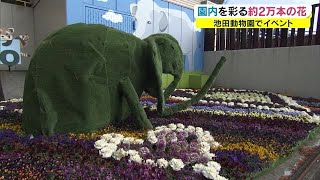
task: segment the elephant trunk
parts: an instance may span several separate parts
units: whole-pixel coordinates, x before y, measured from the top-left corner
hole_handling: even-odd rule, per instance
[[[182,69],[181,72],[177,73],[178,74],[173,74],[174,78],[174,79],[169,85],[166,89],[164,93],[164,98],[165,100],[169,98],[169,96],[173,93],[177,86],[181,78],[182,74]]]
[[[224,64],[226,60],[226,59],[223,55],[213,71],[209,77],[209,78],[205,84],[197,94],[193,97],[190,100],[179,103],[176,105],[164,109],[161,113],[162,116],[168,116],[178,112],[185,109],[193,104],[197,103],[197,102],[203,98],[210,88],[214,82],[216,78]],[[166,91],[171,91],[171,89],[170,89]],[[174,83],[172,81],[172,83],[170,85]]]

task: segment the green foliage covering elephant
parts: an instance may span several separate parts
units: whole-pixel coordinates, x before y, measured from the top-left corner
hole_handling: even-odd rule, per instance
[[[131,113],[140,129],[149,129],[153,128],[142,106],[139,102],[139,98],[144,91],[158,99],[158,112],[165,116],[179,111],[200,100],[207,92],[225,61],[223,56],[204,86],[198,94],[190,100],[169,108],[165,108],[165,101],[175,89],[181,77],[183,70],[183,57],[181,49],[176,39],[167,34],[154,34],[142,40],[132,35],[103,25],[79,23],[67,26],[55,32],[42,41],[32,57],[25,81],[22,126],[27,133],[36,135],[40,134],[49,135],[56,133],[77,132],[90,132],[109,125],[113,125],[120,121],[125,121]],[[161,86],[161,77],[162,73],[174,75],[174,79],[164,92]]]

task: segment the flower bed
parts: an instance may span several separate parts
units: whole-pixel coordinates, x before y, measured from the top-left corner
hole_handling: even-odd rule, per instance
[[[156,128],[152,131],[145,132],[107,127],[96,132],[85,134],[62,134],[49,137],[34,137],[23,133],[21,126],[22,100],[13,100],[0,103],[0,179],[23,178],[30,177],[36,179],[50,178],[63,179],[73,179],[77,177],[96,179],[168,179],[172,178],[187,179],[243,179],[251,176],[269,167],[278,160],[291,154],[294,147],[301,141],[307,138],[311,131],[318,127],[320,123],[320,100],[285,96],[267,92],[227,89],[212,89],[199,103],[181,112],[169,117],[164,118],[159,116],[156,111],[156,99],[146,95],[141,98],[141,102],[144,106],[148,116]],[[181,89],[175,91],[167,102],[167,107],[188,99],[197,92],[189,89]],[[127,123],[127,128],[134,125]]]

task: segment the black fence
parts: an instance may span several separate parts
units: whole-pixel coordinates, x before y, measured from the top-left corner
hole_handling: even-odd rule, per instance
[[[320,45],[320,3],[312,5],[312,15],[310,28],[307,31],[305,28],[291,29],[286,28],[282,29],[262,28],[233,29],[229,28],[205,29],[205,51],[235,50],[242,49],[268,48],[277,47],[307,46],[312,45]],[[317,14],[315,13],[317,8],[318,10]]]

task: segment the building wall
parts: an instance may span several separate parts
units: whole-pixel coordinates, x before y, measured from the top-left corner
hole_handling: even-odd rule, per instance
[[[57,30],[66,25],[66,4],[65,0],[41,0],[34,9],[34,13],[32,17],[34,18],[34,22],[35,42],[35,46],[37,47],[41,41],[51,33]]]
[[[15,32],[14,31],[14,36],[18,36],[24,34],[28,34],[30,37],[28,44],[25,48],[21,48],[21,52],[27,53],[31,55],[34,53],[35,46],[34,41],[34,30],[33,9],[29,7],[16,6],[12,4],[0,2],[0,28],[6,29],[9,28],[14,28]],[[26,57],[21,57],[21,64],[16,65],[11,67],[11,72],[8,71],[8,65],[0,65],[0,80],[2,84],[3,94],[4,92],[5,99],[16,98],[21,98],[23,93],[23,89],[25,77],[25,71],[28,67],[30,62],[30,58]]]
[[[18,98],[22,98],[23,97],[23,93],[25,77],[26,71],[15,71],[11,72],[5,71],[1,71],[0,74],[2,86],[4,97],[6,99]]]
[[[226,56],[227,61],[215,84],[216,87],[219,86],[227,88],[239,88],[246,89],[267,91],[283,93],[296,96],[320,98],[320,73],[319,69],[320,65],[320,46],[301,46],[299,47],[273,48],[253,49],[227,51],[205,52],[204,71],[207,75],[210,73],[221,56]]]
[[[200,29],[195,28],[194,23],[193,6],[192,9],[162,0],[129,0],[125,1],[121,0],[110,0],[106,1],[98,0],[85,0],[81,1],[77,0],[67,0],[67,24],[71,24],[81,22],[102,24],[116,28],[135,35],[140,38],[144,38],[155,33],[168,33],[173,35],[179,42],[185,56],[185,70],[196,71],[203,71],[204,35],[204,31]]]
[[[21,51],[28,54],[32,55],[34,51],[35,46],[34,43],[34,32],[33,9],[29,7],[24,7],[11,4],[7,3],[4,3],[0,2],[0,28],[6,29],[9,28],[14,28],[14,37],[24,34],[28,34],[30,37],[29,41],[28,39],[28,44],[25,48],[21,48]],[[30,60],[30,58],[26,57],[21,57],[21,64],[16,65],[11,67],[11,70],[26,70],[28,67]],[[0,71],[3,70],[7,71],[8,70],[8,66],[4,65],[0,65]]]
[[[192,9],[194,8],[194,5],[199,4],[200,4],[202,0],[166,0],[167,2],[171,2],[170,3],[179,5],[185,7]]]

